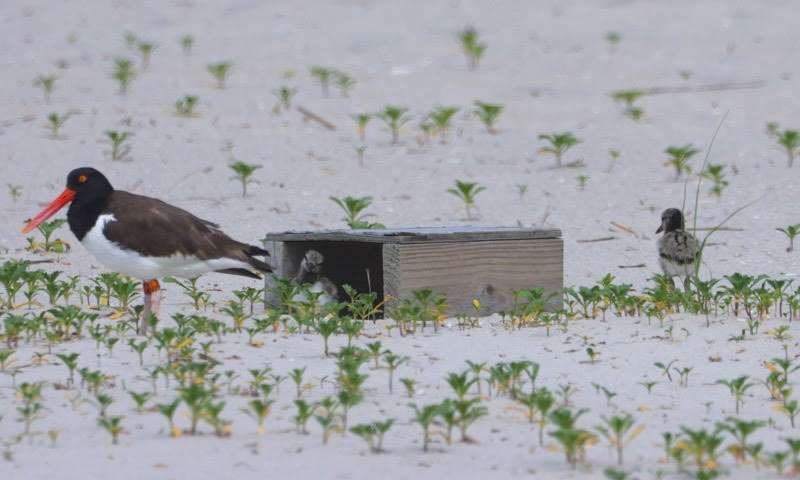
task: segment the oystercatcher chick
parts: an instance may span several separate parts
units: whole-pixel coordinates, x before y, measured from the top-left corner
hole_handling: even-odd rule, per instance
[[[299,285],[309,285],[308,292],[315,293],[321,293],[316,303],[320,306],[325,305],[334,301],[338,300],[338,288],[333,282],[322,274],[324,259],[323,255],[318,251],[311,249],[306,252],[296,275],[293,279],[293,282]],[[292,298],[296,301],[308,301],[305,295],[299,294]]]
[[[84,247],[100,262],[113,271],[143,280],[144,306],[138,332],[145,334],[149,315],[158,313],[161,297],[159,278],[166,276],[190,278],[212,271],[255,278],[261,277],[252,271],[271,272],[272,267],[254,256],[269,256],[266,250],[234,240],[219,230],[218,225],[195,216],[189,212],[156,199],[114,189],[105,176],[96,169],[86,167],[73,170],[68,174],[66,188],[59,196],[26,225],[22,232],[26,234],[68,204],[67,218],[70,229]]]
[[[695,273],[695,265],[700,251],[698,243],[694,236],[684,230],[684,214],[678,209],[670,208],[663,211],[661,218],[661,224],[655,233],[664,232],[663,236],[659,238],[657,243],[659,255],[659,262],[664,274],[671,278],[675,276],[683,277],[684,283],[684,289],[689,290],[689,278]]]

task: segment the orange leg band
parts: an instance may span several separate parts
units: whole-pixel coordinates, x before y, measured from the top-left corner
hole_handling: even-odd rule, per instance
[[[155,279],[149,281],[143,282],[143,289],[145,294],[151,294],[154,292],[161,290],[159,282]]]

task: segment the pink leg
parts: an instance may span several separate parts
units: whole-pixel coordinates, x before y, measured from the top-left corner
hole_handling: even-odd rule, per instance
[[[151,313],[155,316],[157,315],[160,307],[160,303],[162,295],[160,286],[157,280],[154,279],[143,283],[144,297],[142,316],[137,334],[143,335],[147,333],[147,326],[149,317]]]

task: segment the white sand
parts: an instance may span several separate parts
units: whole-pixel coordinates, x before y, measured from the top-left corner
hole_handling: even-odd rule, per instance
[[[691,143],[704,150],[691,164],[698,170],[715,129],[727,113],[709,160],[726,165],[730,185],[718,203],[702,185],[697,226],[712,227],[740,206],[758,200],[728,224],[737,229],[714,235],[702,274],[718,276],[734,272],[796,278],[797,254],[784,252],[788,241],[774,229],[799,222],[797,170],[764,132],[766,121],[797,129],[797,58],[799,5],[792,1],[698,1],[503,2],[502,8],[478,1],[328,2],[8,2],[1,6],[0,81],[0,179],[23,188],[20,200],[0,193],[0,255],[41,259],[24,251],[23,223],[61,191],[67,171],[86,164],[102,170],[117,188],[155,196],[221,224],[231,236],[256,243],[267,231],[342,227],[341,213],[328,196],[373,196],[375,219],[391,227],[465,224],[456,198],[444,192],[457,179],[477,181],[489,188],[478,196],[482,225],[540,224],[562,228],[565,244],[565,284],[590,285],[608,273],[641,289],[658,269],[654,234],[662,208],[681,205],[684,187],[663,164],[665,147]],[[536,432],[505,398],[486,400],[490,414],[473,425],[477,445],[434,443],[433,453],[421,453],[421,434],[398,384],[389,397],[385,372],[370,372],[365,402],[352,410],[351,424],[393,417],[398,421],[386,437],[387,454],[372,456],[358,437],[335,435],[326,447],[313,419],[309,437],[293,433],[293,384],[284,382],[263,437],[240,411],[249,398],[229,396],[223,417],[234,420],[232,438],[218,439],[204,426],[203,436],[171,438],[159,413],[135,414],[126,390],[148,391],[135,355],[121,344],[110,357],[86,339],[57,346],[55,352],[81,352],[80,365],[117,375],[111,414],[124,414],[127,434],[117,447],[96,423],[97,408],[87,403],[75,410],[52,384],[67,377],[60,363],[22,368],[15,381],[48,380],[43,396],[48,414],[34,424],[35,440],[13,446],[13,460],[0,462],[1,478],[249,478],[290,475],[300,478],[513,477],[541,473],[553,478],[597,478],[614,462],[605,442],[590,448],[580,473],[570,472],[560,453],[537,448]],[[662,463],[661,432],[708,427],[732,414],[733,398],[714,381],[746,374],[761,381],[768,374],[761,362],[783,354],[780,344],[762,332],[780,323],[769,320],[758,337],[739,344],[726,341],[745,326],[734,317],[715,318],[709,330],[701,317],[671,316],[676,342],[662,340],[663,330],[640,319],[578,322],[548,338],[539,328],[506,333],[490,318],[477,330],[381,339],[386,347],[414,359],[395,375],[420,380],[419,405],[452,396],[442,377],[465,368],[464,361],[534,360],[542,364],[541,385],[571,384],[578,388],[573,405],[591,409],[579,423],[592,428],[602,415],[631,411],[648,429],[627,449],[627,467],[650,479],[660,469],[673,475],[676,466]],[[270,364],[276,374],[307,365],[307,379],[333,375],[334,360],[322,358],[318,336],[268,335],[262,348],[246,346],[246,337],[228,336],[212,352],[246,381],[246,369]],[[608,94],[615,89],[764,81],[762,88],[646,96],[638,102],[646,114],[638,124],[623,116]],[[377,111],[387,104],[408,105],[414,116],[394,146],[377,119],[368,124],[365,166],[359,169],[354,149],[359,143],[351,113]],[[797,436],[760,385],[747,392],[741,417],[776,422],[753,436],[770,451],[783,447],[781,438]],[[159,44],[150,65],[121,97],[110,75],[114,56],[134,57],[121,38],[126,30]],[[449,143],[418,146],[418,119],[438,104],[461,106]],[[585,169],[553,169],[553,158],[537,155],[537,134],[571,131],[583,141],[566,155],[565,161],[584,160]],[[303,120],[295,111],[272,116],[273,90],[284,84],[300,89],[294,101],[337,125],[335,133]],[[313,64],[345,70],[358,81],[348,99],[333,89],[325,99],[306,71]],[[58,233],[75,248],[47,268],[90,277],[105,270],[64,230]],[[471,23],[489,47],[478,71],[468,72],[454,33]],[[21,432],[10,376],[0,375],[0,443]],[[228,168],[224,143],[232,141],[234,158],[263,165],[244,199]],[[475,99],[505,104],[497,135],[489,135],[475,117],[464,115]],[[105,156],[104,130],[132,131],[132,162],[113,162]],[[229,291],[258,283],[212,273],[201,282],[219,303],[231,297]],[[693,367],[687,389],[666,381],[652,363],[674,359],[679,367]],[[225,59],[235,63],[226,89],[218,91],[204,66]],[[726,454],[722,463],[736,478],[773,478],[774,471],[739,466]],[[200,97],[197,118],[176,118],[172,104],[187,93]],[[163,316],[190,310],[186,298],[175,287],[167,288]],[[55,141],[42,126],[50,112],[73,113]],[[39,74],[58,75],[50,106],[31,82]],[[584,336],[602,352],[596,365],[586,365]],[[29,365],[38,345],[17,348],[17,366]],[[188,33],[197,39],[191,56],[183,57],[177,40]],[[603,36],[613,29],[624,36],[613,54]],[[594,381],[619,394],[610,403],[590,385]],[[307,393],[312,401],[334,392],[328,383]],[[623,153],[609,174],[609,148]],[[175,397],[159,381],[159,403]],[[658,380],[651,396],[636,382]],[[151,347],[144,362],[151,368],[160,362]],[[530,185],[524,202],[517,196],[516,183]],[[585,192],[577,189],[580,174],[591,177]],[[61,430],[53,449],[44,432]],[[635,235],[610,225],[612,221],[629,226]],[[609,236],[615,240],[593,243],[578,241]],[[645,268],[618,268],[643,263]]]

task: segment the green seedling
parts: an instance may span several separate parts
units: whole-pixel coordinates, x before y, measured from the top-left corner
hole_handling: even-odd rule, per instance
[[[242,189],[242,198],[246,197],[247,193],[247,184],[260,183],[258,180],[251,178],[256,170],[263,167],[262,165],[254,164],[250,164],[240,161],[233,162],[227,166],[236,174],[229,179],[240,182]]]
[[[678,361],[676,360],[672,360],[666,365],[662,362],[657,362],[653,365],[660,369],[661,369],[661,375],[667,377],[670,383],[672,379],[671,375],[670,370],[672,370],[672,365]]]
[[[133,134],[130,132],[111,131],[109,130],[104,132],[111,145],[111,150],[105,152],[111,159],[113,161],[131,161],[129,154],[131,150],[131,146],[125,143],[127,142],[129,136]]]
[[[688,378],[690,373],[693,369],[693,367],[684,367],[679,369],[677,367],[672,369],[679,374],[679,385],[684,387],[688,387]]]
[[[56,219],[48,222],[44,222],[37,227],[37,231],[41,233],[43,238],[43,242],[35,241],[32,236],[28,238],[29,245],[25,249],[32,252],[40,252],[45,253],[49,252],[62,253],[72,250],[70,244],[61,239],[53,239],[53,233],[67,223],[65,219]],[[52,294],[50,297],[51,303],[54,303],[55,298]],[[61,284],[54,287],[60,291],[62,288]]]
[[[60,359],[69,370],[69,376],[67,380],[66,384],[68,388],[74,385],[74,373],[77,367],[77,360],[79,356],[79,353],[62,354],[58,353],[54,355]]]
[[[349,97],[349,93],[357,82],[345,72],[335,71],[334,76],[333,83],[339,90],[343,98],[344,97]]]
[[[23,186],[19,185],[13,185],[9,183],[7,185],[10,196],[11,195],[13,204],[14,203],[16,203],[17,199],[22,195],[21,191]]]
[[[243,412],[252,418],[257,423],[257,433],[262,436],[265,432],[265,429],[263,425],[266,418],[271,411],[271,407],[275,400],[265,400],[255,399],[247,403],[247,408],[243,409]]]
[[[362,144],[355,147],[354,148],[355,151],[357,155],[359,167],[363,167],[364,165],[364,155],[367,148],[366,144]]]
[[[116,401],[113,397],[104,393],[100,393],[95,396],[96,405],[98,408],[100,417],[105,419],[108,408]]]
[[[296,399],[294,402],[297,408],[297,413],[293,418],[297,433],[305,435],[309,433],[307,429],[307,422],[314,414],[315,407],[304,400]]]
[[[195,116],[194,109],[198,102],[198,97],[193,95],[186,95],[181,99],[177,100],[175,104],[176,114],[182,117],[190,117]]]
[[[472,214],[472,210],[480,210],[475,201],[475,196],[482,191],[487,190],[485,186],[480,185],[476,182],[463,182],[459,180],[455,180],[455,188],[448,188],[446,191],[461,199],[464,204],[465,205],[455,210],[458,211],[464,209],[467,215],[467,220],[474,220]]]
[[[140,415],[144,413],[146,403],[153,395],[149,392],[138,392],[128,391],[129,395],[136,405],[136,413]]]
[[[158,44],[153,42],[143,41],[137,41],[136,47],[138,51],[141,58],[141,67],[142,71],[146,71],[149,67],[152,54],[155,49],[158,48]]]
[[[727,380],[717,380],[716,384],[726,386],[735,399],[735,412],[738,416],[742,398],[748,389],[749,389],[755,385],[755,383],[750,381],[748,375],[743,375],[729,381]]]
[[[336,316],[332,316],[325,319],[320,319],[313,328],[324,339],[324,355],[326,358],[329,354],[329,340],[330,336],[340,331],[340,319]]]
[[[128,31],[123,34],[123,40],[125,45],[128,49],[135,50],[136,44],[139,38],[132,32]]]
[[[780,126],[778,122],[772,121],[770,121],[766,123],[765,128],[765,132],[767,136],[772,137],[777,137],[779,129]]]
[[[118,442],[118,436],[126,432],[125,428],[121,425],[122,419],[125,417],[119,416],[115,416],[109,417],[101,416],[98,420],[98,424],[106,430],[112,437],[112,444],[117,446]]]
[[[486,50],[487,46],[485,43],[480,42],[478,34],[474,27],[469,26],[460,31],[457,36],[461,46],[461,48],[466,57],[468,69],[472,71],[476,70]]]
[[[529,188],[530,187],[526,184],[519,184],[521,183],[515,184],[515,186],[521,203],[524,203],[524,198]]]
[[[585,191],[585,189],[590,179],[591,178],[587,175],[583,174],[576,177],[576,178],[578,182],[578,187],[580,191]]]
[[[326,397],[315,404],[316,409],[319,413],[315,413],[314,417],[323,429],[323,444],[326,445],[333,433],[340,432],[342,431],[342,427],[340,424],[340,416],[335,412],[339,405],[338,401],[331,397]]]
[[[474,102],[475,107],[473,112],[485,126],[488,132],[491,134],[497,133],[495,126],[497,119],[504,109],[504,105],[500,104],[492,104],[479,101]]]
[[[459,400],[463,400],[469,390],[478,380],[474,375],[470,379],[470,370],[467,370],[459,374],[451,373],[445,378],[447,382],[453,390]]]
[[[689,164],[690,159],[696,154],[701,151],[690,144],[682,146],[670,146],[663,152],[668,155],[668,159],[664,162],[664,166],[671,167],[675,170],[675,181],[679,180],[679,179],[683,173],[690,174],[692,170]]]
[[[717,197],[717,202],[721,201],[721,196],[723,191],[729,184],[725,177],[725,173],[724,172],[725,166],[720,164],[708,164],[705,170],[702,171],[700,175],[704,178],[709,180],[713,183],[710,189],[711,194]]]
[[[321,88],[322,96],[327,98],[329,94],[329,86],[334,75],[336,71],[332,69],[326,67],[318,66],[311,66],[309,70],[310,75],[318,82]]]
[[[188,279],[184,282],[183,282],[172,277],[164,277],[163,282],[178,285],[191,300],[192,305],[197,312],[203,309],[208,305],[210,299],[210,295],[199,288],[197,284],[199,277],[195,277]]]
[[[605,34],[604,38],[609,43],[609,48],[612,53],[617,51],[618,46],[622,39],[622,35],[618,32],[614,31],[610,31]]]
[[[477,442],[467,435],[467,429],[479,419],[484,416],[488,415],[488,410],[485,406],[481,405],[481,401],[478,397],[471,399],[461,399],[452,401],[451,404],[457,415],[456,419],[456,423],[459,428],[462,442],[475,443]]]
[[[364,325],[363,321],[359,321],[354,319],[346,318],[341,321],[341,331],[346,335],[347,339],[347,346],[350,347],[353,339],[360,335],[360,334],[363,329]]]
[[[712,471],[716,470],[717,462],[720,453],[719,449],[724,442],[724,438],[718,429],[709,432],[704,429],[700,430],[693,430],[681,425],[682,440],[676,443],[674,448],[671,453],[673,457],[677,454],[681,456],[686,455],[694,462],[696,468],[701,472]]]
[[[61,138],[59,135],[59,131],[64,124],[70,117],[71,115],[68,113],[61,115],[56,113],[52,113],[47,116],[48,123],[44,127],[50,130],[50,139],[57,139]]]
[[[460,107],[450,106],[437,106],[433,112],[429,116],[436,133],[441,134],[441,143],[445,143],[451,126],[453,116],[460,110]]]
[[[638,382],[638,384],[642,385],[647,391],[647,392],[649,396],[652,392],[652,388],[659,383],[655,381],[650,381],[648,382]]]
[[[183,54],[187,56],[191,55],[191,51],[194,44],[194,37],[191,35],[185,35],[180,38],[179,43],[181,47]]]
[[[298,93],[298,89],[284,85],[272,91],[273,95],[275,96],[278,101],[273,111],[277,114],[282,110],[287,111],[291,109],[291,103],[294,96]]]
[[[778,411],[784,414],[789,418],[791,427],[795,429],[795,420],[798,414],[800,414],[800,405],[797,400],[793,400],[789,401],[784,400],[782,404],[773,406],[773,409]]]
[[[193,383],[186,387],[178,388],[179,397],[189,410],[190,423],[189,435],[196,435],[199,421],[205,417],[206,407],[208,403],[212,399],[213,391],[209,390],[201,383]]]
[[[395,419],[391,418],[383,422],[373,422],[366,424],[360,424],[350,428],[351,432],[365,440],[369,448],[371,453],[379,453],[383,452],[383,440],[386,433],[387,433],[394,423]]]
[[[578,460],[584,455],[585,448],[595,441],[596,436],[584,429],[577,428],[576,424],[579,417],[588,410],[584,409],[573,411],[565,407],[559,407],[549,415],[550,420],[558,429],[549,433],[561,446],[565,453],[567,462],[572,469],[576,469]]]
[[[363,400],[364,396],[361,392],[353,391],[347,388],[342,388],[337,394],[337,399],[341,408],[342,434],[346,433],[348,426],[348,416],[351,408],[359,404]]]
[[[379,223],[374,223],[364,220],[368,217],[376,216],[372,214],[361,213],[372,203],[372,197],[368,196],[357,198],[347,196],[343,198],[338,198],[331,195],[330,199],[335,203],[344,211],[346,216],[342,220],[352,229],[382,229],[386,227]]]
[[[426,405],[420,408],[416,404],[412,403],[408,405],[414,410],[414,415],[413,422],[418,423],[421,427],[423,431],[423,451],[428,453],[429,447],[429,442],[432,436],[431,427],[438,416],[440,411],[440,404],[434,404]]]
[[[800,234],[800,223],[793,225],[789,225],[783,228],[781,227],[774,229],[784,234],[788,239],[789,245],[786,249],[787,252],[792,252],[794,249],[794,240],[797,235]]]
[[[45,408],[40,401],[42,397],[41,393],[44,386],[44,382],[38,382],[34,383],[24,382],[19,385],[16,389],[17,394],[24,404],[16,409],[20,414],[25,427],[22,435],[26,436],[30,435],[30,428],[34,421],[43,418],[42,412]]]
[[[392,139],[391,143],[392,145],[396,144],[399,138],[399,130],[404,124],[410,121],[412,117],[406,113],[410,110],[405,107],[390,105],[385,106],[383,111],[376,113],[375,116],[381,119],[391,131]]]
[[[50,103],[50,99],[57,77],[53,75],[46,76],[44,75],[39,75],[33,80],[33,85],[42,89],[44,96],[44,103],[49,106]]]
[[[363,144],[366,140],[366,129],[367,125],[374,115],[367,113],[361,113],[357,114],[350,114],[350,117],[356,122],[358,130],[359,138]]]
[[[233,64],[229,61],[223,61],[215,63],[208,64],[206,68],[209,73],[213,76],[216,81],[216,88],[220,89],[224,89],[229,74]]]
[[[419,382],[413,379],[405,377],[407,378],[401,378],[400,381],[406,389],[406,394],[409,398],[413,398],[416,391],[415,389]]]
[[[164,404],[156,404],[155,406],[157,411],[163,415],[168,421],[170,434],[174,437],[179,437],[181,434],[181,430],[176,427],[174,423],[174,416],[181,401],[180,398],[177,398],[170,403]]]
[[[645,92],[638,90],[623,90],[612,92],[611,97],[615,102],[624,104],[624,109],[623,114],[637,122],[644,115],[644,110],[634,105],[637,100],[645,95]]]
[[[629,473],[623,470],[619,470],[612,468],[607,468],[603,470],[604,476],[609,480],[628,480],[631,478]]]
[[[610,160],[608,168],[606,169],[606,173],[611,173],[611,172],[615,166],[621,155],[621,153],[619,150],[611,149],[608,152]]]
[[[128,86],[133,80],[135,77],[135,73],[133,69],[133,62],[129,59],[119,57],[114,59],[114,69],[111,76],[119,83],[119,94],[123,95],[127,92]]]
[[[306,370],[306,367],[301,368],[296,368],[291,370],[288,377],[292,379],[296,386],[296,393],[297,399],[301,397],[303,392],[307,389],[303,383],[303,377]]]
[[[792,167],[795,158],[800,152],[800,132],[788,129],[781,132],[776,132],[776,140],[779,146],[783,148],[787,156],[788,162],[788,166]]]
[[[598,425],[595,429],[608,440],[610,444],[616,448],[617,452],[617,462],[618,466],[623,466],[623,451],[645,428],[645,424],[640,424],[634,429],[635,419],[630,413],[623,416],[615,416],[611,417],[601,416],[605,425]]]
[[[541,155],[546,154],[552,154],[556,161],[556,168],[562,168],[562,157],[569,149],[582,142],[570,132],[562,132],[564,133],[542,134],[538,135],[538,139],[547,141],[549,145],[539,149],[538,153]]]
[[[8,367],[18,360],[15,359],[11,359],[11,357],[15,352],[16,350],[6,349],[4,350],[0,350],[0,373],[5,372]]]
[[[737,444],[727,449],[739,460],[744,462],[749,453],[754,461],[759,461],[758,456],[759,452],[753,450],[754,444],[749,444],[748,439],[753,433],[767,424],[765,421],[748,421],[735,417],[727,417],[725,423],[718,422],[716,425],[717,430],[730,433]]]

